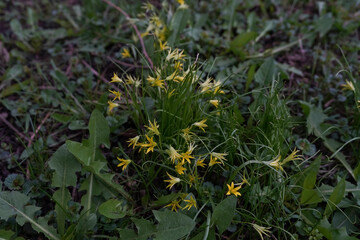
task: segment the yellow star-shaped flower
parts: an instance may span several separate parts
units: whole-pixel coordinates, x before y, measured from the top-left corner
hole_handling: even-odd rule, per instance
[[[121,162],[116,166],[119,167],[123,166],[122,169],[122,171],[124,171],[132,161],[131,160],[127,160],[117,157],[117,159]]]
[[[241,196],[241,195],[238,191],[240,190],[241,186],[235,188],[234,186],[234,182],[232,182],[231,185],[227,184],[228,190],[229,191],[225,194],[228,195],[234,194],[236,196]]]

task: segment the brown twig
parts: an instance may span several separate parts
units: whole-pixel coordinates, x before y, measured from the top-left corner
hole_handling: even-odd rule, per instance
[[[11,123],[7,121],[4,113],[0,114],[0,120],[1,120],[11,129],[18,135],[22,138],[26,140],[27,141],[28,141],[28,137],[27,137],[14,127]]]
[[[149,64],[151,69],[153,69],[153,65],[152,61],[149,56],[146,50],[144,42],[139,31],[137,27],[133,22],[128,14],[123,10],[119,7],[117,6],[113,3],[108,0],[103,0],[103,1],[117,10],[124,15],[134,29],[139,39],[142,49],[142,51]]]
[[[143,66],[134,64],[128,63],[115,59],[111,57],[107,56],[107,59],[111,61],[127,67],[136,68],[148,68],[147,66]]]
[[[110,83],[107,79],[102,76],[93,68],[85,61],[83,59],[82,62],[94,75],[98,77],[106,83]],[[115,86],[113,86],[114,89],[120,92],[121,92],[121,90]]]
[[[50,116],[51,112],[48,112],[44,118],[41,122],[40,124],[36,129],[34,133],[33,132],[29,140],[28,139],[28,143],[27,146],[30,147],[32,143],[32,142],[42,126],[42,124],[43,126],[45,122]]]

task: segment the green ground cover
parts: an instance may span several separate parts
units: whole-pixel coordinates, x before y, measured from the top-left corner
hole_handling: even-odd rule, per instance
[[[242,0],[206,1],[120,1],[116,0],[20,1],[3,0],[0,4],[0,239],[264,239],[358,239],[360,220],[360,166],[359,162],[360,116],[359,52],[360,0],[304,1],[271,0],[259,1]]]

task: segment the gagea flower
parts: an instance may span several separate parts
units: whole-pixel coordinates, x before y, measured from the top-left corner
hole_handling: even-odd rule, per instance
[[[117,74],[114,73],[114,75],[111,79],[111,82],[114,82],[123,83],[123,80],[118,77]]]
[[[271,231],[267,230],[271,228],[267,227],[263,227],[256,224],[251,223],[251,224],[256,231],[257,231],[261,238],[263,240],[263,235],[267,235],[265,236],[269,237],[269,233],[271,233]]]
[[[113,109],[119,106],[120,105],[111,101],[108,101],[108,106],[109,104],[108,109],[108,113],[111,113]]]
[[[123,166],[122,169],[122,171],[124,171],[132,161],[131,160],[127,160],[117,157],[117,159],[121,162],[116,166],[119,167]]]
[[[186,168],[183,167],[183,163],[182,165],[180,161],[175,167],[176,172],[180,175],[184,174],[184,171],[186,171]]]
[[[147,147],[148,148],[146,152],[144,153],[148,154],[151,150],[152,153],[154,151],[154,147],[158,145],[157,144],[153,139],[153,137],[150,138],[146,135],[145,135],[148,141],[148,143],[139,143],[138,145],[140,146],[140,150],[139,151],[144,147]]]
[[[128,147],[133,146],[133,150],[137,144],[140,137],[141,136],[137,136],[133,138],[131,138],[126,142],[130,142],[129,143]]]
[[[195,199],[194,199],[191,195],[189,200],[185,200],[183,201],[188,203],[187,204],[183,209],[189,208],[187,209],[190,210],[193,205],[196,209],[197,208],[197,204]]]
[[[110,90],[108,91],[114,95],[114,97],[112,101],[115,101],[117,99],[121,100],[121,93],[118,91],[114,91]]]
[[[225,194],[228,195],[234,194],[236,196],[241,196],[241,195],[238,191],[240,190],[241,186],[235,188],[234,186],[234,182],[232,182],[231,185],[227,184],[228,190],[229,191]]]
[[[167,175],[168,175],[170,179],[168,180],[164,180],[164,182],[169,182],[170,184],[165,188],[167,188],[171,189],[175,184],[180,182],[182,180],[178,179],[180,178],[174,177],[171,175],[167,173]]]
[[[169,204],[164,207],[171,207],[171,210],[177,212],[177,209],[182,207],[179,205],[180,200],[174,200]]]
[[[170,145],[169,149],[167,150],[167,154],[168,152],[170,159],[172,160],[172,164],[173,162],[174,164],[176,159],[180,159],[182,156]]]
[[[146,126],[150,131],[157,135],[160,135],[159,129],[158,131],[159,126],[154,118],[154,123],[152,123],[149,119],[149,125],[151,126]]]
[[[131,58],[131,56],[129,50],[126,48],[124,48],[121,54],[122,58]]]
[[[214,106],[217,108],[218,108],[219,104],[219,100],[210,100],[209,102]]]
[[[205,129],[204,128],[209,126],[204,123],[208,120],[206,119],[201,120],[203,121],[193,123],[194,126],[198,127],[203,131],[205,132]]]

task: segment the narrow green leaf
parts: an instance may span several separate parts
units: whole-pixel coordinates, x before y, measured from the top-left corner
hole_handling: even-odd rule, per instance
[[[230,225],[235,213],[237,199],[236,196],[232,195],[233,196],[228,197],[221,202],[215,207],[211,220],[212,223],[216,224],[217,228],[218,228],[219,234],[222,234],[229,226]]]
[[[192,231],[195,226],[195,221],[184,214],[178,213],[173,212],[167,209],[163,211],[159,211],[153,210],[153,214],[159,223],[157,228],[156,237],[157,240],[175,240],[179,239],[188,234]]]

